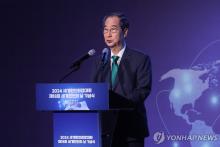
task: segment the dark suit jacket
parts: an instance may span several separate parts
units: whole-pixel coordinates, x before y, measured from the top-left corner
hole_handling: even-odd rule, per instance
[[[130,137],[145,137],[149,135],[149,131],[148,130],[146,112],[144,102],[150,92],[151,88],[151,65],[150,58],[142,53],[128,48],[126,48],[124,53],[120,62],[119,68],[116,79],[116,85],[112,90],[116,93],[124,97],[128,101],[133,104],[133,110],[119,111],[115,113],[103,116],[104,121],[103,125],[104,127],[102,128],[104,133],[108,132],[110,130],[119,129],[125,134]],[[94,67],[94,71],[92,77],[92,82],[106,82],[110,84],[110,90],[111,88],[111,69],[110,54],[109,56],[107,64],[103,66],[100,57],[96,59]],[[110,122],[114,119],[111,117],[117,118],[114,123],[114,129],[105,124]]]

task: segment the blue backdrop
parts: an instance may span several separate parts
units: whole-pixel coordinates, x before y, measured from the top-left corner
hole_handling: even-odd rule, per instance
[[[191,135],[220,134],[220,120],[219,116],[220,112],[219,70],[220,50],[220,1],[208,0],[195,0],[191,1],[181,0],[158,0],[154,1],[148,0],[144,1],[140,0],[133,1],[121,0],[114,0],[110,1],[100,0],[67,0],[63,1],[59,0],[47,1],[42,0],[14,1],[10,1],[1,2],[1,52],[4,60],[1,70],[2,83],[3,87],[1,95],[3,112],[1,124],[4,138],[0,146],[19,147],[49,147],[53,145],[52,124],[52,115],[48,112],[37,112],[35,109],[35,83],[51,83],[58,82],[61,77],[68,72],[68,68],[75,59],[94,47],[99,55],[105,46],[103,42],[101,24],[102,18],[106,13],[114,11],[123,11],[128,17],[131,24],[128,35],[127,44],[130,48],[134,48],[147,54],[152,58],[153,76],[153,88],[151,94],[146,101],[146,105],[151,136],[145,140],[149,147],[215,147],[220,145],[219,141],[214,141],[178,140],[175,135]],[[82,64],[81,69],[70,76],[65,82],[88,82],[90,75],[92,58]]]

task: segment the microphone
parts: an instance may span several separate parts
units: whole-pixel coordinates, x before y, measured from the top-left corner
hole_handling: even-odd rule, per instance
[[[79,66],[83,61],[94,55],[96,51],[94,50],[96,49],[92,49],[87,52],[89,53],[86,53],[86,54],[82,56],[73,63],[70,67],[71,69],[75,67],[75,66]]]
[[[105,65],[106,64],[108,60],[109,50],[108,48],[104,48],[102,52],[102,60],[101,60],[103,65]]]

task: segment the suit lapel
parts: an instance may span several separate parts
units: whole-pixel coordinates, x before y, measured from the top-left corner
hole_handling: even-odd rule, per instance
[[[126,63],[128,63],[129,59],[130,53],[128,48],[126,48],[124,53],[120,62],[118,73],[117,72],[115,87],[113,88],[113,92],[120,84],[122,79],[119,78],[122,78],[124,74],[123,74],[125,70],[124,68],[126,67]]]

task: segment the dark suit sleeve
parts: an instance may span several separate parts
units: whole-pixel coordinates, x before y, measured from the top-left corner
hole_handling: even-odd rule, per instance
[[[135,103],[143,103],[144,101],[150,93],[151,89],[152,78],[151,63],[150,58],[147,56],[146,56],[142,59],[144,59],[139,65],[137,69],[136,83],[136,87],[132,93],[130,95],[130,100],[131,100]]]

